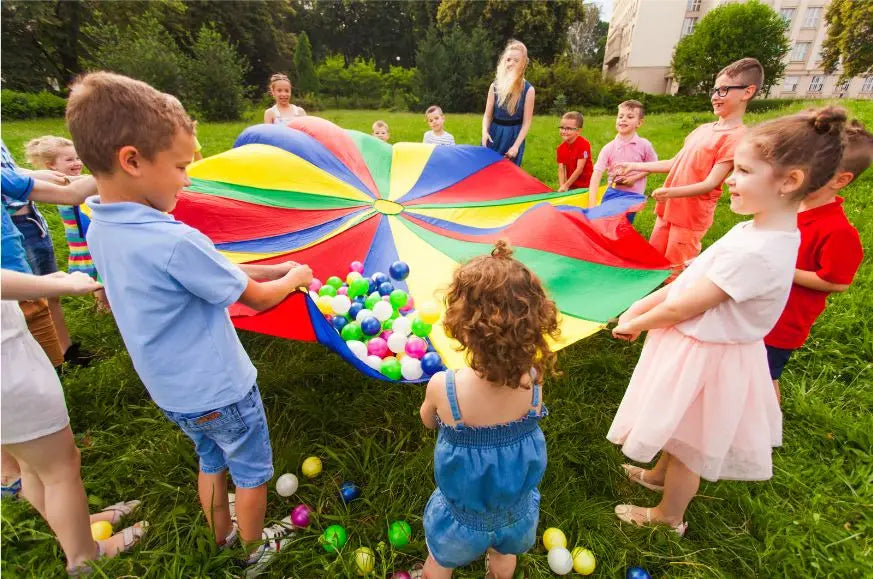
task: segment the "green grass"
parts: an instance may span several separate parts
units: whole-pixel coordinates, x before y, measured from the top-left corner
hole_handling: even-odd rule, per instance
[[[640,351],[640,344],[625,344],[599,334],[563,351],[559,358],[563,376],[548,383],[544,394],[552,413],[544,423],[549,449],[549,467],[542,484],[541,528],[560,526],[572,545],[587,545],[598,558],[597,576],[619,577],[627,565],[642,565],[655,576],[722,577],[873,577],[873,330],[873,271],[867,258],[849,292],[833,296],[806,346],[793,358],[783,379],[784,445],[774,453],[774,478],[768,482],[703,484],[687,515],[690,532],[683,540],[661,529],[637,529],[618,523],[611,510],[619,501],[653,505],[656,496],[622,478],[620,451],[604,438]],[[431,458],[435,436],[422,427],[417,414],[423,388],[367,380],[322,347],[242,333],[243,343],[256,366],[270,425],[276,473],[297,472],[306,455],[323,457],[325,473],[303,486],[290,501],[270,491],[268,516],[281,519],[301,500],[318,509],[312,529],[295,536],[292,547],[277,560],[271,576],[307,577],[352,575],[350,552],[361,544],[376,550],[378,576],[411,566],[427,556],[420,518],[433,487]],[[144,516],[153,524],[146,539],[133,553],[99,564],[96,576],[219,577],[231,575],[231,553],[219,554],[213,546],[196,498],[196,459],[191,445],[152,403],[134,371],[111,317],[97,314],[89,298],[64,299],[72,334],[101,357],[92,367],[66,374],[64,384],[73,427],[82,450],[83,476],[90,501],[96,509],[124,498],[142,498]],[[63,576],[61,554],[45,523],[26,504],[4,502],[2,512],[2,573],[10,578]],[[558,144],[557,117],[537,116],[529,137],[524,168],[549,184],[555,185],[554,147]],[[356,111],[327,111],[323,116],[345,127],[367,131],[377,117],[390,123],[393,140],[419,140],[427,128],[422,115]],[[651,115],[641,131],[664,159],[674,154],[692,127],[711,118],[705,114]],[[860,231],[868,256],[873,252],[873,170],[845,191],[847,213]],[[20,160],[23,141],[39,135],[66,133],[61,120],[3,123],[3,138]],[[200,125],[200,136],[207,156],[227,149],[246,123]],[[327,555],[316,542],[319,531],[333,522],[346,525],[351,537],[342,557]],[[400,553],[387,547],[385,526],[393,519],[406,519],[413,527],[416,540]],[[480,117],[449,115],[446,126],[460,144],[478,140]],[[612,117],[593,116],[586,119],[585,132],[596,152],[613,136]],[[525,578],[550,576],[544,550],[541,545],[519,559]],[[739,220],[722,202],[705,243],[711,243]],[[345,507],[336,494],[341,480],[353,480],[364,486],[363,498]],[[47,209],[60,264],[65,263],[66,249],[56,212]],[[873,102],[850,102],[853,113],[873,126]],[[458,571],[460,577],[482,577],[482,563]],[[636,220],[644,235],[652,228],[650,210]],[[777,115],[770,113],[749,118],[751,123]],[[650,180],[650,189],[663,181],[658,176]]]

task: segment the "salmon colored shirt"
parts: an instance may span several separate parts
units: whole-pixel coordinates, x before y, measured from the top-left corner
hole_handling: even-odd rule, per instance
[[[714,123],[708,123],[697,128],[688,135],[680,152],[675,156],[673,166],[666,179],[663,187],[675,187],[695,184],[703,181],[708,177],[714,166],[720,163],[733,161],[735,148],[746,131],[746,127],[742,125],[728,129],[721,129]],[[722,187],[720,183],[718,187],[707,193],[690,197],[672,198],[656,204],[656,214],[665,221],[677,226],[698,231],[706,231],[712,224],[717,202],[722,193]]]

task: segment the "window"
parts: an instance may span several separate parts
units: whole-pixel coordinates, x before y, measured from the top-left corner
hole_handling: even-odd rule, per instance
[[[803,28],[814,28],[818,27],[821,15],[822,9],[821,7],[811,7],[807,8],[803,24]]]
[[[797,42],[794,46],[790,56],[790,61],[795,62],[805,62],[808,54],[811,43],[809,42]]]
[[[866,77],[861,88],[861,93],[869,93],[873,92],[873,75]]]
[[[794,17],[796,9],[794,6],[789,8],[782,8],[780,11],[780,15],[785,23],[786,27],[790,27]]]
[[[851,79],[850,79],[843,82],[836,85],[835,84],[834,92],[837,93],[844,93],[848,91],[850,85]]]
[[[822,75],[817,75],[812,77],[809,87],[808,92],[811,93],[818,93],[822,92],[825,77]]]
[[[695,17],[688,17],[683,20],[684,22],[681,37],[684,37],[692,33],[699,18]]]
[[[799,76],[786,76],[783,83],[783,91],[788,92],[792,92],[796,91],[799,81]]]
[[[688,0],[687,5],[687,11],[690,12],[698,12],[700,9],[701,4],[701,0]]]

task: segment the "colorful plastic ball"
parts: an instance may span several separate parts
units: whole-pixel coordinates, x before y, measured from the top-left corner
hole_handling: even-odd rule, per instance
[[[582,575],[589,575],[593,573],[596,567],[596,559],[594,555],[590,550],[579,547],[575,547],[571,553],[573,560],[573,569],[578,573]]]
[[[343,295],[337,295],[332,298],[331,303],[332,308],[335,313],[339,315],[345,315],[349,310],[351,306],[351,300],[347,296]]]
[[[346,341],[354,340],[357,341],[361,341],[364,335],[362,330],[360,324],[356,322],[350,322],[344,326],[341,331],[341,337]]]
[[[411,333],[412,323],[412,319],[405,317],[399,317],[393,322],[392,328],[394,332],[402,335],[407,336]]]
[[[377,272],[370,276],[370,279],[375,282],[377,286],[381,284],[389,281],[389,277],[381,272]]]
[[[390,357],[383,360],[380,371],[384,375],[393,380],[398,380],[402,377],[401,364],[395,357]]]
[[[344,503],[348,503],[360,497],[361,493],[361,488],[353,482],[348,481],[341,484],[340,495]]]
[[[438,353],[434,352],[427,352],[421,359],[421,364],[423,372],[428,375],[435,374],[443,369],[443,363]]]
[[[316,305],[320,312],[325,315],[333,315],[332,302],[333,297],[329,295],[321,295],[316,300]],[[330,287],[329,285],[324,287]]]
[[[325,551],[330,552],[337,552],[346,544],[348,537],[345,528],[340,525],[330,525],[323,533],[320,540]]]
[[[359,321],[361,329],[365,335],[370,336],[374,336],[381,332],[381,322],[373,316],[368,316],[370,317],[365,317]]]
[[[334,287],[335,289],[339,288],[342,284],[342,279],[337,276],[331,276],[325,281],[325,285],[329,285]]]
[[[333,297],[333,296],[337,295],[337,288],[332,285],[325,284],[318,290],[319,296],[329,296]]]
[[[405,315],[414,310],[415,304],[413,297],[410,295],[408,298],[407,302],[404,307],[399,309],[400,313]]]
[[[305,459],[301,467],[302,474],[308,478],[313,478],[319,475],[322,470],[322,462],[320,458],[315,456],[312,456]]]
[[[423,338],[429,335],[432,329],[432,326],[421,319],[422,318],[415,317],[412,322],[412,333],[419,337]]]
[[[348,287],[344,286],[341,286],[337,291],[337,295],[347,296],[348,294]]]
[[[418,316],[424,323],[433,324],[440,318],[440,313],[437,304],[432,301],[427,301],[420,305],[417,311]]]
[[[546,550],[549,551],[556,547],[560,547],[567,548],[567,540],[565,534],[560,529],[553,527],[547,528],[543,534],[543,544]]]
[[[412,381],[418,380],[423,376],[423,372],[420,360],[408,355],[401,359],[401,373],[404,379]]]
[[[379,284],[375,282],[371,277],[369,280],[369,285],[367,293],[368,295],[372,293],[377,291],[378,287]]]
[[[408,340],[404,334],[400,333],[395,330],[386,342],[389,349],[394,353],[405,352],[406,344]]]
[[[381,357],[374,355],[367,355],[364,360],[367,365],[374,370],[378,372],[382,372],[381,371],[383,360]]]
[[[389,331],[392,329],[394,320],[391,318],[388,319],[382,322],[383,334],[385,331]]]
[[[368,308],[364,308],[357,312],[355,316],[355,320],[359,323],[364,319],[370,317],[374,317],[372,310]]]
[[[391,292],[389,300],[393,308],[399,309],[405,306],[408,301],[409,297],[405,291],[401,289],[396,289]]]
[[[378,291],[381,296],[388,296],[395,290],[394,285],[387,281],[378,286]]]
[[[359,295],[352,298],[354,303],[359,303],[363,308],[367,296],[365,295]]]
[[[551,570],[558,575],[568,575],[573,568],[573,560],[570,552],[565,547],[556,547],[548,551],[548,563]]]
[[[389,273],[390,277],[396,280],[403,280],[407,278],[409,274],[410,270],[409,265],[402,261],[396,261],[390,265],[389,269]]]
[[[378,336],[381,338],[387,342],[387,341],[393,333],[393,332],[390,328],[388,329],[384,329],[385,328],[385,324],[383,323],[383,330],[381,334]]]
[[[381,301],[373,305],[372,310],[376,318],[381,322],[389,320],[394,311],[392,304],[386,301]]]
[[[367,346],[363,342],[355,340],[350,340],[346,342],[346,344],[355,356],[359,359],[364,360],[368,354]]]
[[[276,480],[276,490],[279,495],[283,497],[288,497],[294,494],[297,490],[299,486],[299,481],[296,475],[289,473],[284,473]]]
[[[356,301],[352,303],[348,312],[348,316],[353,320],[355,320],[358,314],[361,310],[365,309],[363,304]]]
[[[317,293],[323,285],[324,285],[322,281],[314,277],[309,286],[309,290]]]
[[[352,271],[350,271],[347,275],[345,281],[349,286],[353,283],[354,280],[358,279],[362,279],[362,276],[360,272]]]
[[[358,278],[349,283],[349,295],[355,297],[360,295],[364,295],[369,293],[369,287],[370,283],[368,279],[362,278]]]
[[[364,266],[362,262],[358,261],[354,261],[350,263],[349,267],[350,271],[360,273],[358,274],[363,274],[364,268]]]
[[[412,357],[417,359],[421,359],[427,351],[427,343],[423,338],[413,336],[409,338],[404,349],[407,354]]]
[[[113,529],[111,524],[107,521],[98,521],[90,525],[92,537],[95,541],[100,541],[108,539],[113,535]]]
[[[389,576],[389,579],[411,579],[411,576],[409,572],[401,570],[402,571],[396,571]]]
[[[410,526],[407,522],[400,520],[391,522],[388,528],[388,538],[391,545],[396,548],[402,548],[410,542],[412,535],[412,531]]]
[[[290,515],[290,520],[295,527],[301,528],[305,528],[309,526],[311,522],[310,516],[311,510],[309,507],[304,504],[300,504],[293,509]]]
[[[386,341],[380,337],[371,338],[367,343],[367,350],[369,355],[378,356],[380,359],[385,357],[389,351],[388,346]]]
[[[651,579],[650,575],[644,568],[633,566],[635,567],[630,567],[626,570],[625,579]]]
[[[381,301],[381,295],[377,292],[373,292],[366,298],[365,303],[366,308],[371,310],[375,305]]]
[[[373,572],[375,564],[375,557],[372,550],[367,547],[360,547],[354,551],[354,558],[357,574],[362,576],[371,574]]]
[[[339,332],[341,332],[342,328],[350,322],[346,317],[341,315],[331,317],[331,322],[334,328]]]

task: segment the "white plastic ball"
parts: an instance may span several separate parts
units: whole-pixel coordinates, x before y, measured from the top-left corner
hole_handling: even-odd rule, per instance
[[[406,355],[401,361],[401,373],[405,380],[416,380],[422,377],[423,373],[420,360]]]
[[[333,309],[336,314],[341,315],[345,315],[349,310],[351,306],[351,300],[345,295],[337,295],[332,298],[331,303]]]
[[[276,490],[279,495],[283,497],[288,497],[292,495],[297,491],[299,484],[297,476],[291,473],[285,473],[278,478],[276,484]]]
[[[555,547],[548,552],[548,563],[551,570],[558,575],[566,575],[572,571],[573,567],[573,559],[569,550],[561,547]]]
[[[411,333],[412,321],[410,318],[401,316],[395,319],[393,323],[391,328],[395,335],[399,334],[400,335],[407,336]]]
[[[381,368],[383,360],[379,356],[373,355],[368,355],[365,359],[365,363],[373,369],[377,371],[381,371]]]
[[[360,322],[367,317],[375,317],[373,311],[365,308],[360,310],[356,316],[355,321]]]
[[[387,343],[390,350],[395,353],[400,353],[405,351],[405,347],[408,340],[407,336],[401,333],[394,331],[388,338]]]
[[[389,302],[385,301],[380,301],[373,306],[373,313],[377,319],[381,322],[388,320],[393,314],[393,308]]]
[[[346,342],[346,344],[355,356],[361,360],[365,362],[368,355],[368,350],[366,344],[360,341],[356,340],[351,340]]]

